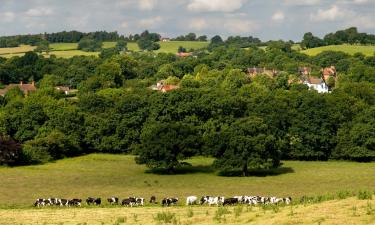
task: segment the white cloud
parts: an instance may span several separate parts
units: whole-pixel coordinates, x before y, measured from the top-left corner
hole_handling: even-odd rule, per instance
[[[223,23],[223,27],[228,31],[229,31],[234,34],[247,34],[254,31],[258,29],[258,24],[250,20],[242,19],[224,19]]]
[[[285,18],[285,14],[283,12],[279,11],[277,12],[275,12],[272,17],[272,20],[279,22],[283,21]]]
[[[29,16],[33,17],[48,16],[54,14],[54,10],[52,8],[44,7],[39,7],[37,8],[32,8],[26,11],[26,15]]]
[[[138,24],[139,24],[140,27],[145,28],[147,29],[156,27],[162,23],[163,23],[163,18],[159,16],[156,16],[156,17],[144,19],[140,20]]]
[[[140,0],[139,3],[139,9],[144,10],[153,10],[157,3],[157,0]]]
[[[191,19],[189,26],[189,28],[193,30],[200,31],[206,29],[208,26],[208,24],[206,20],[202,18],[197,18],[192,20]]]
[[[1,20],[0,21],[2,22],[9,23],[14,21],[16,17],[15,13],[11,12],[5,12],[1,13],[0,11],[0,16]]]
[[[327,9],[317,9],[319,10],[315,13],[310,14],[310,20],[313,21],[321,22],[326,21],[336,21],[341,19],[344,18],[346,13],[344,9],[342,9],[335,5],[334,5]]]
[[[189,6],[188,4],[188,9],[191,11],[204,12],[232,12],[242,8],[243,4],[244,4],[245,0],[191,0]]]
[[[289,5],[298,5],[302,6],[305,5],[310,6],[317,5],[321,3],[321,0],[284,0],[285,3]]]
[[[354,26],[359,28],[370,29],[375,29],[375,22],[374,24],[375,18],[369,17],[371,16],[356,15],[352,19],[351,18],[347,24],[348,28],[350,26]]]
[[[129,23],[125,21],[121,23],[120,26],[122,28],[128,28],[129,27]]]

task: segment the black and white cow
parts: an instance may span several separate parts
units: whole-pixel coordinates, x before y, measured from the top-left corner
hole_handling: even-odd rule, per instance
[[[37,199],[34,204],[35,207],[38,207],[45,206],[45,199]]]
[[[69,200],[65,199],[60,199],[59,203],[61,203],[58,205],[63,206],[68,206],[69,202]]]
[[[101,205],[101,198],[98,198],[88,197],[86,200],[87,205]]]
[[[178,203],[178,198],[164,198],[162,201],[162,206],[166,206],[175,205]]]
[[[82,200],[83,199],[70,199],[72,200],[68,200],[68,206],[81,206]]]
[[[198,197],[194,196],[189,196],[188,198],[187,196],[186,203],[187,207],[188,205],[192,205],[197,204]]]
[[[132,206],[136,205],[137,201],[136,203],[136,198],[132,197],[127,198],[122,200],[122,204],[123,206],[127,206],[134,207]]]
[[[120,199],[116,197],[112,197],[107,199],[108,203],[112,205],[117,204],[118,204],[119,200]]]
[[[153,195],[150,199],[149,203],[153,204],[157,204],[156,201],[156,197],[154,196]]]
[[[238,198],[226,198],[223,203],[223,206],[228,205],[234,205],[239,203],[239,202]]]
[[[217,206],[224,203],[225,198],[223,197],[219,197],[207,196],[203,196],[201,199],[201,205],[207,203],[209,206],[214,205],[216,204]]]
[[[137,197],[136,199],[135,197],[136,201],[136,205],[139,206],[144,206],[144,198]]]

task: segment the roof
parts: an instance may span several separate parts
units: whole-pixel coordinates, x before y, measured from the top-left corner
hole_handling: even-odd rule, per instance
[[[19,88],[22,92],[26,94],[33,91],[36,91],[37,89],[34,84],[35,83],[29,84],[24,84],[20,83],[22,84],[11,84],[7,85],[4,89],[0,89],[0,95],[4,95],[10,90],[15,88]]]
[[[173,85],[165,85],[160,89],[162,92],[166,92],[174,90],[179,88],[179,86]]]
[[[70,91],[70,88],[67,86],[56,86],[55,89],[60,91],[67,92],[65,91]]]
[[[335,76],[337,72],[335,67],[333,66],[325,68],[322,70],[323,77],[324,76]]]
[[[193,53],[189,52],[191,53],[179,52],[181,53],[176,53],[176,56],[180,57],[184,57],[193,56]]]
[[[324,81],[320,78],[311,77],[307,79],[307,82],[311,84],[322,84],[323,82]]]

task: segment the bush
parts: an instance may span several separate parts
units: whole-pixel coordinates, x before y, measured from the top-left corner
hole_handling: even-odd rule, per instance
[[[358,196],[357,196],[359,200],[371,200],[372,198],[373,193],[372,193],[368,191],[359,191],[358,194]]]
[[[21,150],[21,145],[15,141],[11,138],[6,136],[0,136],[0,165],[12,165],[16,164],[20,156]]]
[[[162,212],[160,213],[161,212],[157,213],[155,217],[154,216],[154,220],[158,222],[171,223],[176,219],[175,213],[167,212]]]

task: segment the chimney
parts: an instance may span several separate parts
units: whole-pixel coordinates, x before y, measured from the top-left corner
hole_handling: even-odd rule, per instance
[[[20,84],[21,87],[23,85],[23,81],[21,79]]]
[[[32,86],[35,87],[35,81],[33,79],[32,84]]]

